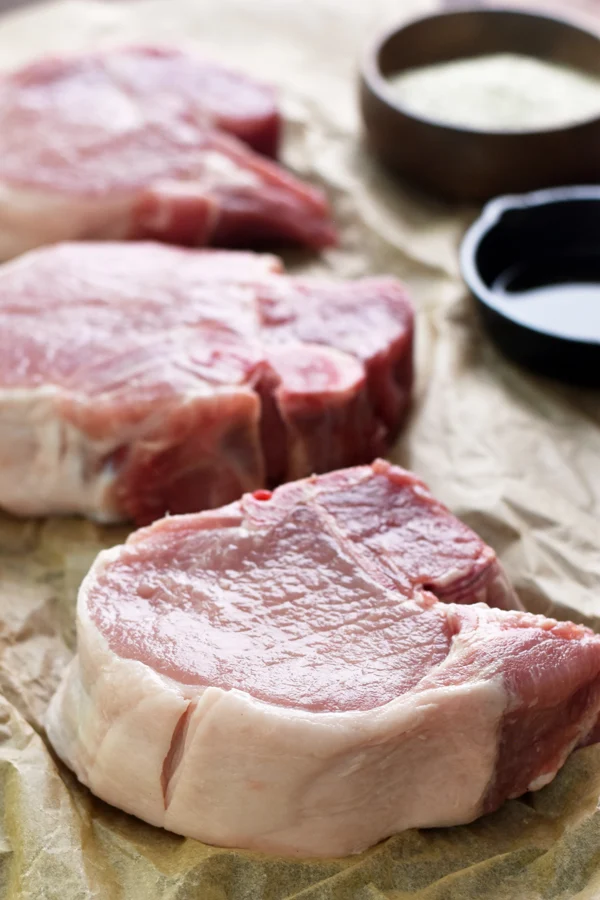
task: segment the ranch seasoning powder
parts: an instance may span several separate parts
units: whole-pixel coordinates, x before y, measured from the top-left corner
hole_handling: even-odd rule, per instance
[[[390,93],[411,113],[459,127],[491,131],[543,130],[566,126],[600,114],[600,77],[563,65],[523,55],[507,54],[488,55],[449,61],[396,73],[388,78]]]

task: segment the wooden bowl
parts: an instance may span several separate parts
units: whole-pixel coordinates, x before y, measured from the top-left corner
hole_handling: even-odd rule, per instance
[[[410,112],[394,97],[386,83],[386,77],[404,70],[455,59],[494,53],[516,53],[564,64],[600,76],[600,37],[578,26],[551,16],[510,10],[479,9],[446,12],[425,17],[388,31],[371,46],[363,59],[360,87],[361,109],[369,146],[384,163],[417,185],[453,201],[483,201],[499,194],[528,191],[558,184],[595,183],[600,181],[600,116],[564,127],[532,131],[488,131],[451,126]]]

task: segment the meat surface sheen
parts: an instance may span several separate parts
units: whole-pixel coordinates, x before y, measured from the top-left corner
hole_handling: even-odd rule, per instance
[[[258,523],[265,521],[274,526],[288,504],[308,503],[340,534],[355,559],[380,583],[407,596],[418,590],[430,592],[446,602],[470,603],[483,602],[502,609],[520,608],[518,600],[494,552],[476,533],[450,513],[448,509],[433,496],[423,481],[412,473],[378,459],[370,466],[356,467],[323,475],[315,480],[305,480],[281,486],[277,492],[277,504],[267,504],[248,494],[240,501],[245,514]]]
[[[372,465],[336,472],[250,495],[217,511],[167,518],[133,534],[125,545],[100,553],[78,596],[78,652],[49,708],[48,735],[59,755],[98,796],[149,822],[210,843],[289,855],[333,856],[357,852],[400,829],[464,824],[553,779],[570,752],[592,733],[600,711],[600,638],[586,628],[514,610],[439,601],[458,583],[463,601],[466,569],[478,570],[477,591],[490,574],[479,563],[493,559],[490,549],[432,498],[417,477],[379,460]]]
[[[318,249],[336,241],[325,197],[265,157],[277,155],[280,121],[272,89],[247,77],[193,57],[173,48],[132,47],[72,58],[47,58],[0,79],[0,259],[7,259],[36,246],[61,240],[149,238],[188,245],[255,246],[266,242],[297,243]]]
[[[14,513],[28,515],[80,513],[105,521],[133,519],[144,524],[165,514],[213,508],[237,499],[243,492],[338,467],[369,461],[388,447],[407,409],[412,381],[413,310],[401,284],[390,279],[365,279],[352,283],[302,282],[302,296],[310,299],[310,307],[296,302],[296,280],[284,274],[277,258],[245,252],[180,249],[152,243],[85,243],[37,249],[0,270],[0,506]],[[291,295],[295,327],[284,334],[264,312],[264,296]],[[332,295],[338,298],[337,330],[329,328],[328,309]],[[362,353],[348,342],[353,330],[363,335]],[[370,374],[374,359],[386,378],[374,381]],[[312,319],[305,338],[301,332],[304,314]],[[392,417],[385,412],[391,391],[395,397]],[[381,308],[376,317],[367,311],[379,303]]]

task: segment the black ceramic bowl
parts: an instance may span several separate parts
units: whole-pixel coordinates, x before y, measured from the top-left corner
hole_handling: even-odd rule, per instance
[[[463,277],[477,301],[485,324],[493,340],[512,359],[539,373],[580,385],[600,387],[600,186],[577,186],[543,190],[524,195],[500,197],[487,204],[464,238],[459,255]]]
[[[543,58],[600,76],[600,38],[590,31],[554,17],[512,10],[474,9],[434,14],[388,31],[369,48],[364,58],[361,71],[360,102],[368,143],[382,161],[414,183],[451,200],[480,201],[505,193],[526,191],[558,184],[582,184],[600,182],[600,116],[568,127],[518,132],[487,131],[450,126],[407,110],[390,92],[385,77],[404,70],[459,58],[498,53],[513,53]]]

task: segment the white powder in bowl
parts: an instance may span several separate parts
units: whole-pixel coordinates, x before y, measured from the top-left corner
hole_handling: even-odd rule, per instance
[[[492,131],[542,130],[562,127],[600,115],[600,77],[563,65],[523,55],[506,53],[464,58],[399,72],[387,78],[391,95],[413,114],[464,128]]]

